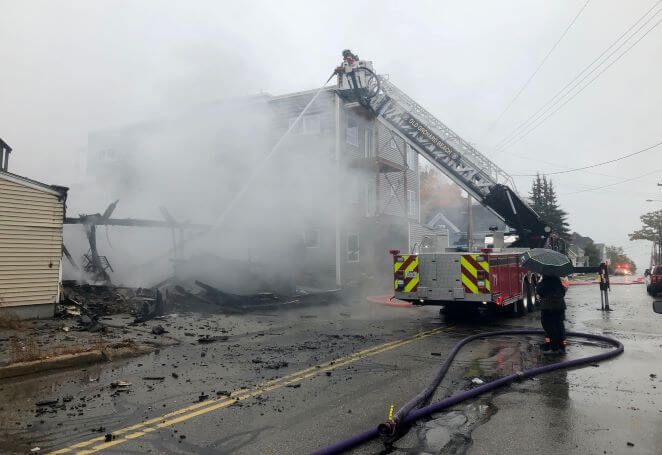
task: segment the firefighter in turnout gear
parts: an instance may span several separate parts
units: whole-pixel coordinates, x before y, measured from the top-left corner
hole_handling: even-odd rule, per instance
[[[601,311],[611,311],[609,304],[609,299],[610,283],[607,263],[604,262],[600,264],[599,278],[599,282],[601,297]]]

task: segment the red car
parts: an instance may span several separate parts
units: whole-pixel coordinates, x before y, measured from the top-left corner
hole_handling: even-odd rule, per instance
[[[647,288],[647,292],[654,297],[657,293],[662,292],[662,265],[656,265],[650,269],[645,272]]]

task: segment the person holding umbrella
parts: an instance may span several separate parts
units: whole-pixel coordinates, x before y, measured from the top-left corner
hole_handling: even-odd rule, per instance
[[[543,280],[537,285],[536,292],[540,298],[541,318],[541,323],[546,333],[546,342],[548,338],[550,343],[545,343],[542,348],[544,354],[561,354],[565,353],[565,348],[564,344],[565,336],[565,329],[564,325],[566,304],[564,298],[566,290],[561,281],[560,277],[552,275],[543,275]]]
[[[564,325],[566,304],[564,297],[567,290],[559,277],[571,274],[574,269],[570,259],[565,255],[552,250],[538,248],[526,252],[522,255],[521,266],[529,270],[540,274],[544,277],[536,289],[540,302],[542,326],[546,333],[546,338],[550,342],[543,345],[544,354],[561,354],[565,353],[564,339],[566,334]]]

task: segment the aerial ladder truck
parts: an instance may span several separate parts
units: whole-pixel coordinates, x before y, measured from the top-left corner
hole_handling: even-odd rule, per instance
[[[517,240],[506,248],[481,249],[477,251],[455,251],[428,249],[424,243],[418,254],[403,254],[393,249],[393,278],[395,298],[421,305],[442,305],[450,310],[483,307],[489,311],[510,310],[520,315],[534,309],[536,276],[519,266],[522,252],[529,248],[548,247],[559,249],[554,235],[537,213],[513,190],[514,184],[511,176],[399,89],[386,77],[373,72],[372,62],[361,60],[349,51],[343,51],[343,64],[336,69],[339,96],[349,102],[357,102],[371,114],[381,119],[399,134],[414,150],[515,231]]]

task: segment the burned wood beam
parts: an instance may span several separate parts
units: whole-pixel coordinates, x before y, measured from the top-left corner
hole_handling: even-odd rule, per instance
[[[100,215],[83,215],[77,218],[67,217],[64,222],[66,224],[91,224],[113,226],[146,227],[172,228],[172,224],[164,221],[155,220],[124,218],[111,218],[105,219]],[[183,229],[198,229],[203,230],[212,228],[210,225],[187,223],[183,223],[177,226]]]

